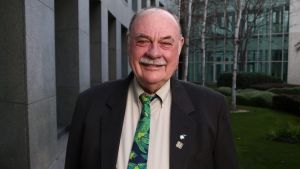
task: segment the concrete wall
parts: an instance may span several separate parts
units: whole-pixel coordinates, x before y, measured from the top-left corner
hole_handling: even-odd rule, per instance
[[[1,16],[0,20],[2,24],[0,31],[1,35],[0,42],[1,47],[0,60],[0,131],[1,135],[0,142],[0,168],[7,169],[40,169],[47,168],[55,160],[56,154],[57,133],[56,132],[56,93],[55,87],[54,34],[54,0],[27,0],[23,1],[17,0],[1,1],[0,6]]]
[[[121,25],[128,27],[130,20],[134,13],[135,12],[131,10],[132,5],[132,1],[128,0],[128,2],[122,1],[124,0],[114,1],[106,0],[102,0],[101,3],[101,58],[101,81],[104,82],[110,80],[109,76],[110,71],[109,60],[109,45],[109,32],[113,30],[109,30],[109,24],[108,17],[109,19],[109,14],[112,15],[115,20],[115,41],[115,47],[116,67],[115,74],[114,76],[110,75],[112,77],[120,78],[122,75],[121,68],[119,67],[121,63],[120,58],[125,56],[121,56],[122,52],[121,51],[122,45],[121,34],[120,36],[121,29]]]
[[[80,1],[66,0],[62,1],[56,0],[55,7],[55,28],[56,36],[55,40],[56,48],[56,74],[57,80],[56,84],[57,88],[57,107],[58,123],[59,127],[64,127],[69,125],[71,121],[72,115],[74,109],[75,101],[79,93],[90,87],[90,38],[89,15],[90,15],[89,8],[89,1],[79,0]]]
[[[300,36],[300,18],[299,20],[300,12],[300,1],[298,0],[291,0],[290,3],[290,8],[289,35],[289,48],[288,67],[288,80],[287,80],[289,84],[295,84],[300,85]]]
[[[92,1],[90,5],[90,63],[91,71],[90,69],[91,82],[91,86],[93,86],[97,85],[101,83],[101,74],[102,76],[101,69],[101,31],[102,33],[101,22],[102,18],[101,17],[101,4],[96,1]]]

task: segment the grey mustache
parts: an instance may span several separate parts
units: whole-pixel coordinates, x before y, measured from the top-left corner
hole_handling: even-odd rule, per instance
[[[167,62],[163,59],[155,59],[155,60],[147,58],[148,57],[144,57],[140,59],[139,63],[148,65],[163,66],[167,64]]]

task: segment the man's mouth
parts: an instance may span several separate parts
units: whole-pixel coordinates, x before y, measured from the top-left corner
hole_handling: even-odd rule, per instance
[[[156,67],[162,66],[166,66],[167,62],[163,59],[150,59],[146,57],[144,57],[140,59],[139,63],[146,66],[158,66]]]

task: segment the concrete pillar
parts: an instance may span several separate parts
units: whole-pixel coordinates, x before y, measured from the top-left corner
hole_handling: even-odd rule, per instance
[[[300,73],[299,75],[300,69],[300,23],[299,19],[300,11],[300,1],[296,0],[291,0],[290,3],[290,12],[289,31],[289,47],[288,66],[288,80],[287,78],[288,83],[300,85]]]
[[[1,47],[0,54],[0,131],[1,135],[0,140],[0,168],[11,169],[47,169],[55,159],[56,155],[57,132],[56,125],[56,100],[55,79],[54,16],[54,0],[27,0],[23,1],[15,0],[10,1],[0,1],[0,22],[4,24],[0,28],[1,35],[0,42]]]
[[[116,22],[116,78],[119,79],[122,77],[122,45],[121,28],[121,23],[117,21]]]
[[[103,6],[101,6],[101,38],[101,61],[102,65],[101,70],[102,78],[102,82],[108,81],[109,78],[108,73],[108,25],[108,9]]]
[[[57,80],[56,84],[57,88],[57,110],[58,128],[64,128],[70,124],[73,113],[76,98],[80,92],[90,87],[90,62],[89,17],[89,1],[79,0],[80,1],[66,0],[64,1],[56,0],[55,4],[56,46],[56,74]]]
[[[137,11],[139,11],[142,7],[142,1],[141,0],[137,0]]]
[[[90,5],[90,38],[91,58],[90,62],[91,66],[91,72],[90,70],[91,76],[91,85],[94,86],[101,83],[101,29],[101,3],[97,2],[92,2]]]
[[[150,0],[150,6],[156,6],[156,0]]]
[[[141,0],[141,8],[145,8],[148,7],[148,3],[147,0]]]
[[[125,77],[129,74],[127,73],[131,71],[129,69],[130,67],[128,62],[127,45],[127,29],[126,27],[122,25],[121,28],[121,65],[122,77]]]
[[[132,1],[134,0],[128,0],[127,3],[129,9],[132,10]]]
[[[78,20],[79,34],[79,70],[80,88],[79,86],[80,92],[81,92],[89,88],[90,86],[90,30],[89,7],[89,1],[83,0],[79,0],[78,3],[79,3],[78,12],[79,16]]]
[[[139,10],[138,5],[139,0],[132,0],[132,9],[135,13],[136,12]]]
[[[117,65],[116,60],[116,24],[116,20],[114,16],[109,12],[108,15],[108,50],[109,48],[108,55],[108,64],[109,80],[115,80],[116,78],[116,69]]]

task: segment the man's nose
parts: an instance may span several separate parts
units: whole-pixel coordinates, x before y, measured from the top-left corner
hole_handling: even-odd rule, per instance
[[[154,43],[153,44],[149,46],[147,53],[146,53],[148,57],[155,58],[161,57],[161,52],[158,44]]]

